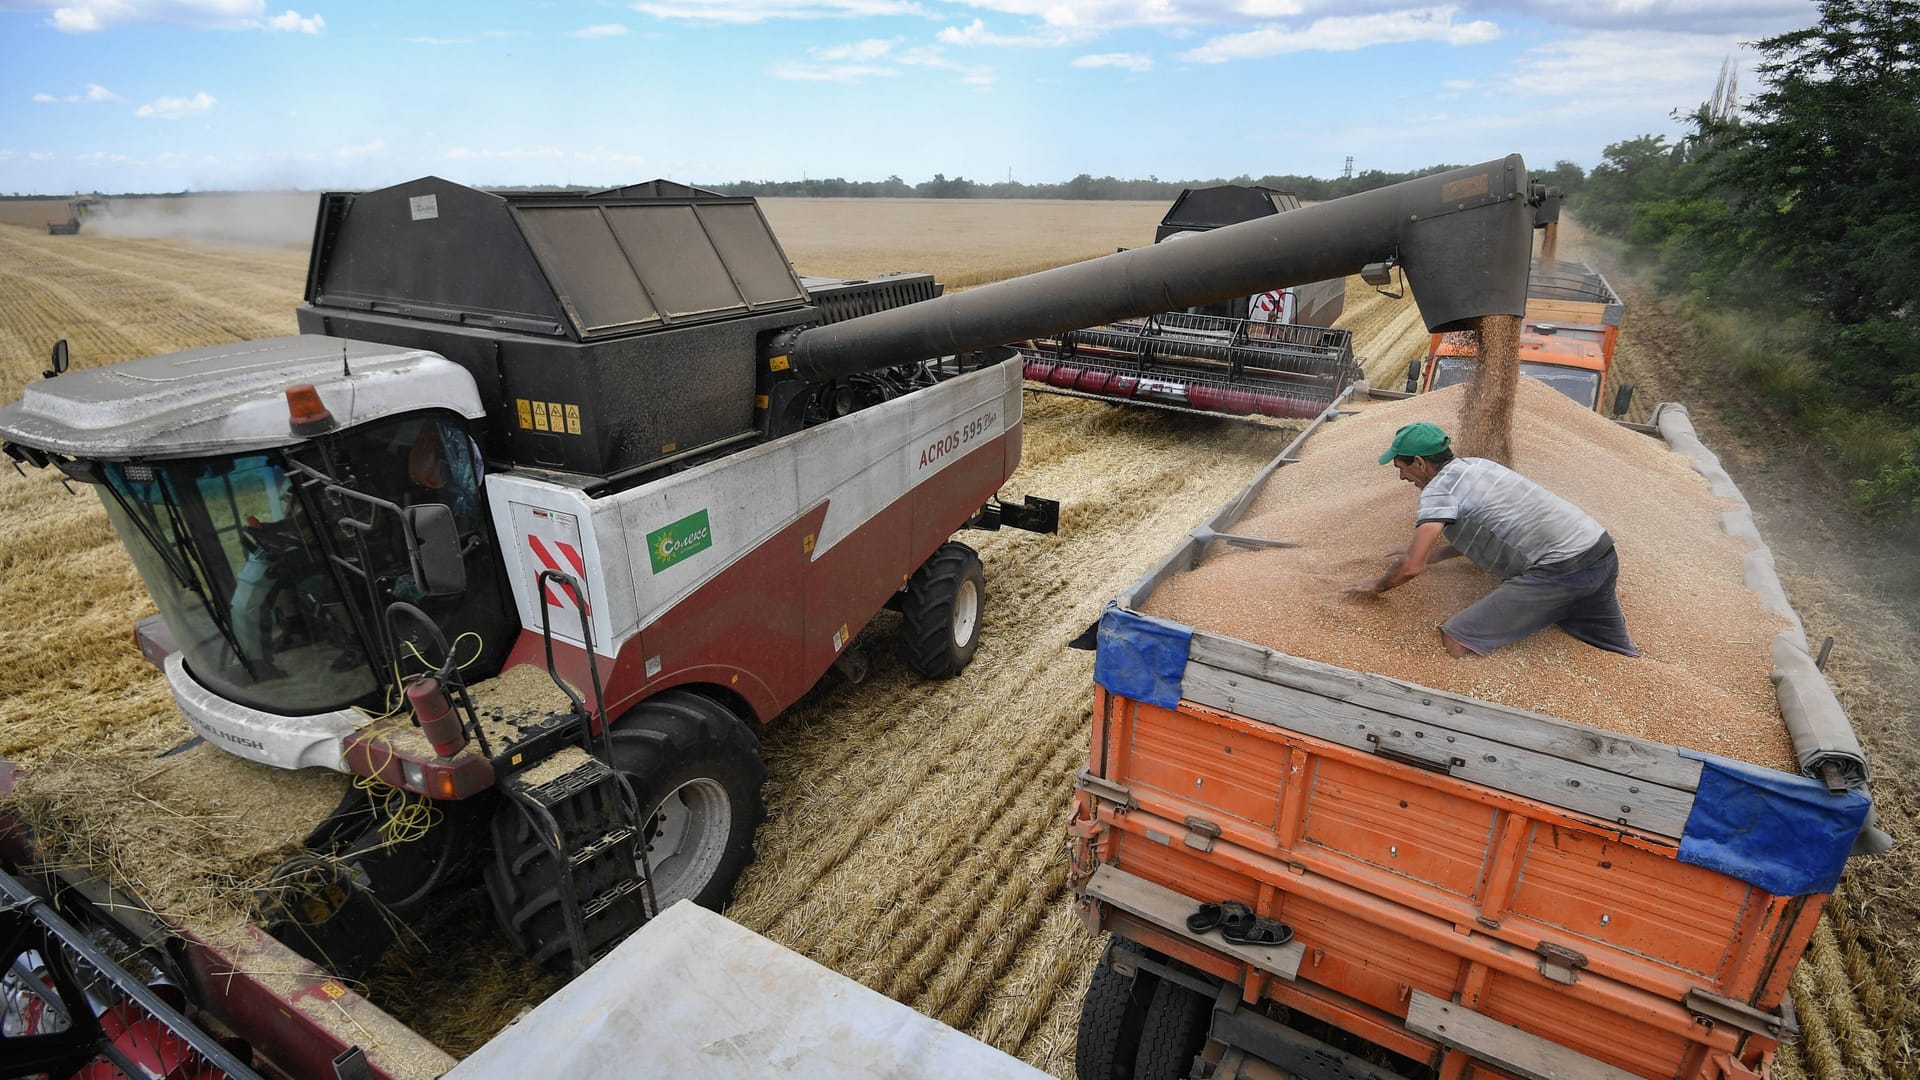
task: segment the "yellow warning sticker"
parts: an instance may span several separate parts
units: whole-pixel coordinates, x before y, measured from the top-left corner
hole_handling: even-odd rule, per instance
[[[769,408],[770,403],[768,395],[756,395],[755,400],[755,408],[763,410]]]
[[[544,432],[549,430],[547,407],[547,403],[535,400],[532,404],[532,416],[533,426],[535,430]]]
[[[788,355],[783,354],[771,358],[769,362],[771,371],[782,371],[787,370],[790,366]]]
[[[345,997],[348,992],[346,988],[340,984],[331,980],[325,980],[320,985],[321,991],[328,997],[336,1000]]]
[[[556,434],[565,430],[565,421],[562,403],[557,402],[549,402],[548,407],[550,427]]]
[[[581,430],[580,408],[577,404],[565,404],[565,420],[566,432],[571,435],[579,435]]]
[[[532,427],[530,400],[516,397],[515,402],[518,415],[518,424],[521,429],[528,429]]]

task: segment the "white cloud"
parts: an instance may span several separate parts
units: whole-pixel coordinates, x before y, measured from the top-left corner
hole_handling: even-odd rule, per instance
[[[783,61],[772,66],[768,71],[773,77],[790,81],[812,82],[853,83],[867,79],[899,77],[902,73],[895,64],[900,58],[890,55],[903,39],[868,39],[842,45],[812,48],[808,50],[812,59],[804,61]]]
[[[88,83],[84,92],[61,97],[44,93],[37,93],[32,96],[32,100],[37,103],[102,103],[122,100],[121,96],[98,84]]]
[[[588,39],[592,39],[622,36],[629,33],[629,28],[622,24],[597,24],[567,33],[569,37]]]
[[[1619,110],[1664,115],[1668,110],[1704,101],[1711,95],[1722,61],[1734,55],[1743,86],[1758,85],[1753,67],[1758,55],[1741,47],[1740,36],[1634,32],[1596,32],[1538,45],[1516,58],[1509,88],[1524,88],[1535,97],[1563,96],[1586,102],[1605,102]]]
[[[137,117],[173,120],[188,118],[206,113],[217,103],[215,98],[203,91],[191,98],[161,97],[148,104],[140,106],[135,113]]]
[[[325,28],[325,19],[317,14],[310,17],[303,17],[297,11],[290,9],[281,14],[267,19],[265,25],[268,30],[288,32],[297,32],[313,35],[320,33]]]
[[[76,161],[88,163],[125,163],[132,160],[128,155],[101,151],[94,151],[74,156]]]
[[[1295,0],[1244,0],[1234,6],[1239,13],[1252,17],[1264,19],[1295,16],[1303,12],[1303,6]]]
[[[1240,5],[1232,0],[1088,0],[961,0],[969,6],[1019,17],[1037,20],[1046,27],[1085,35],[1126,26],[1171,26],[1191,22],[1239,21],[1236,11]]]
[[[900,44],[901,38],[893,39],[871,39],[840,46],[834,46],[813,50],[815,55],[821,60],[831,62],[849,61],[854,62],[864,62],[876,60],[888,54],[896,45]]]
[[[455,160],[553,160],[562,159],[567,155],[557,147],[482,149],[459,147],[449,149],[441,156]]]
[[[945,27],[936,36],[940,42],[957,46],[1040,47],[1056,47],[1071,44],[1095,35],[1090,30],[1069,26],[1057,26],[1043,27],[1041,32],[1032,34],[1001,34],[988,30],[983,20],[977,18],[965,27]]]
[[[1308,51],[1353,51],[1380,44],[1428,41],[1457,46],[1485,43],[1501,36],[1498,25],[1484,20],[1455,23],[1456,6],[1449,5],[1357,16],[1331,16],[1316,20],[1301,30],[1279,25],[1264,26],[1253,31],[1219,36],[1181,55],[1182,59],[1208,63],[1218,63]]]
[[[37,152],[28,152],[28,159],[34,161],[44,161],[53,159],[55,155],[49,152]]]
[[[321,15],[303,16],[293,9],[269,17],[264,0],[61,0],[49,3],[44,0],[5,0],[0,5],[14,10],[43,11],[49,15],[48,24],[60,31],[70,33],[96,33],[126,25],[151,24],[179,26],[191,29],[291,31],[317,35],[325,26]]]
[[[1152,69],[1153,63],[1151,57],[1139,54],[1125,53],[1107,53],[1081,56],[1072,61],[1072,66],[1082,68],[1114,67],[1137,72],[1144,72]]]
[[[1752,40],[1809,23],[1814,13],[1806,0],[1506,0],[1498,6],[1502,10],[1532,16],[1556,25],[1624,31],[1716,34]]]
[[[638,0],[630,5],[633,10],[659,18],[739,24],[786,18],[801,19],[847,17],[912,16],[931,17],[931,13],[913,0],[677,0],[667,3],[650,0]]]
[[[334,158],[346,160],[386,156],[387,144],[386,140],[375,140],[364,144],[341,147],[334,151]]]

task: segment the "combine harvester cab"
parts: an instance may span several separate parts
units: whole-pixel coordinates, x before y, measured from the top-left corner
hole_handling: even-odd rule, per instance
[[[1345,279],[1337,277],[1079,330],[1030,342],[1023,350],[1024,374],[1036,390],[1172,410],[1242,417],[1311,419],[1360,374],[1348,331],[1330,328],[1345,306]],[[1301,209],[1294,195],[1258,186],[1224,185],[1182,191],[1156,229],[1155,244],[1185,242],[1215,229]]]
[[[1727,556],[1754,595],[1742,602],[1786,628],[1750,644],[1753,681],[1772,675],[1792,766],[1761,766],[1630,734],[1563,707],[1553,716],[1250,642],[1278,616],[1257,616],[1263,586],[1245,562],[1196,584],[1223,559],[1299,559],[1300,543],[1254,554],[1280,510],[1249,526],[1249,510],[1296,481],[1316,493],[1335,489],[1324,471],[1293,482],[1329,423],[1354,436],[1372,408],[1344,399],[1304,432],[1239,496],[1108,608],[1099,622],[1090,760],[1078,781],[1071,880],[1089,929],[1114,935],[1086,996],[1077,1051],[1081,1078],[1182,1076],[1200,1054],[1212,1079],[1285,1075],[1406,1080],[1459,1077],[1725,1080],[1767,1078],[1777,1046],[1798,1031],[1787,988],[1847,857],[1884,850],[1890,840],[1873,826],[1865,754],[1812,656],[1743,502],[1719,463],[1699,442],[1684,408],[1662,404],[1650,429],[1704,479],[1697,498],[1645,516],[1694,513],[1705,545],[1741,541]],[[1372,646],[1384,664],[1422,647],[1447,662],[1430,619],[1406,619],[1407,637],[1363,647],[1366,630],[1321,622],[1306,638],[1340,638],[1349,654]],[[1343,470],[1367,467],[1409,414],[1377,418]],[[1687,622],[1654,665],[1730,647]],[[1230,941],[1218,926],[1237,904],[1254,932]],[[1606,466],[1597,452],[1568,467],[1569,483]],[[1354,478],[1339,491],[1347,514],[1361,513]],[[1686,715],[1688,697],[1680,690],[1657,705]],[[1573,437],[1566,417],[1543,441]],[[1632,558],[1640,567],[1658,557],[1642,543]]]

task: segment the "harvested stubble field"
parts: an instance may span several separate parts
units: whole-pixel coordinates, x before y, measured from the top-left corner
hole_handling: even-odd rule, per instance
[[[1073,773],[1086,754],[1089,656],[1064,648],[1109,598],[1146,569],[1279,449],[1286,432],[1034,394],[1029,398],[1025,460],[1011,487],[1063,501],[1060,535],[979,534],[990,586],[984,643],[971,669],[950,683],[921,684],[883,647],[866,683],[826,685],[786,715],[767,738],[769,817],[729,915],[745,925],[1057,1074],[1069,1074],[1079,1000],[1098,949],[1071,915],[1065,890],[1064,830]],[[69,760],[110,764],[143,799],[169,794],[143,778],[187,733],[156,675],[130,646],[130,625],[152,608],[93,496],[65,492],[53,476],[0,476],[1,755],[52,769]],[[47,236],[39,225],[0,228],[0,399],[12,400],[39,372],[53,337],[68,336],[81,366],[221,341],[291,332],[305,262],[303,250],[212,248],[179,241]],[[1046,209],[1077,216],[1069,228],[1004,213],[998,204],[768,201],[767,213],[802,272],[855,274],[941,266],[933,237],[965,237],[979,262],[941,271],[950,280],[986,280],[1146,241],[1160,207],[1047,204]],[[1782,1060],[1785,1078],[1912,1075],[1911,975],[1920,951],[1894,933],[1908,916],[1885,875],[1851,873],[1795,989],[1807,1040]],[[374,997],[457,1053],[469,1050],[553,984],[492,943],[484,898],[475,894],[421,929],[433,953],[417,947],[373,986]],[[1410,300],[1388,301],[1362,286],[1350,289],[1347,319],[1377,384],[1391,387],[1425,334]],[[1842,692],[1865,727],[1898,722],[1900,697],[1840,664]],[[1902,840],[1914,839],[1906,801],[1883,783],[1883,811]],[[459,972],[459,994],[421,993],[422,981],[432,972]]]

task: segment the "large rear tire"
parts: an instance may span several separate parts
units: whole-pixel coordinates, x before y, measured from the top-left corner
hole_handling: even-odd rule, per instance
[[[1191,1074],[1193,1059],[1202,1051],[1211,1025],[1212,1003],[1209,999],[1177,983],[1162,979],[1154,990],[1143,1021],[1133,1080],[1182,1080]]]
[[[766,774],[755,737],[743,721],[719,703],[689,691],[672,690],[646,700],[613,724],[611,734],[613,765],[625,776],[640,806],[642,829],[659,911],[684,898],[716,911],[727,901],[740,874],[753,858],[755,830],[765,815],[761,788]],[[497,916],[510,938],[537,962],[564,963],[571,954],[560,897],[553,883],[552,858],[524,815],[511,805],[503,805],[493,821],[494,859],[485,872]]]
[[[1113,969],[1114,951],[1123,947],[1115,943],[1102,957],[1087,988],[1078,1028],[1075,1052],[1077,1080],[1132,1080],[1143,1023],[1157,979],[1143,971],[1132,978]]]
[[[985,602],[984,572],[978,554],[967,545],[951,540],[939,547],[909,579],[901,607],[903,618],[901,638],[907,664],[917,674],[930,679],[951,678],[965,668],[977,651]]]
[[[754,836],[765,812],[762,788],[766,773],[754,733],[728,709],[714,701],[688,691],[667,691],[639,705],[612,726],[614,764],[626,775],[641,808],[645,845],[659,911],[685,898],[717,912],[730,898],[735,882],[754,856]]]

